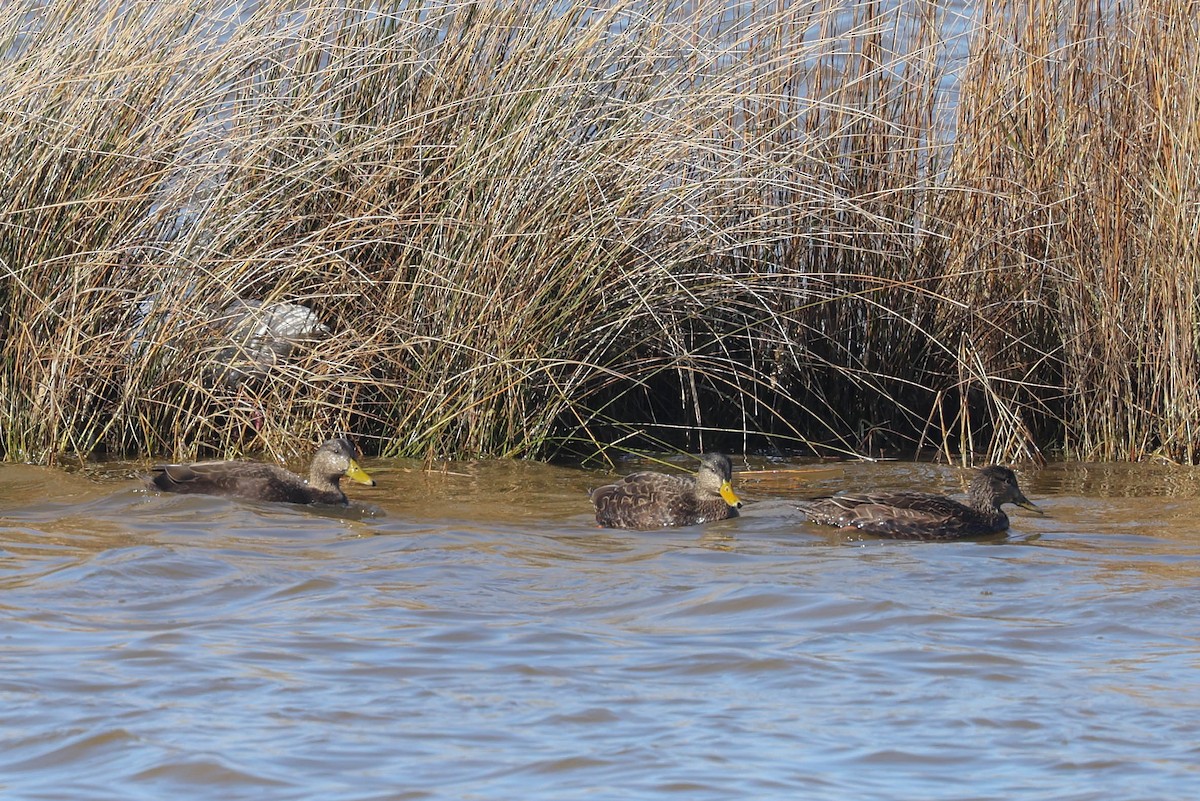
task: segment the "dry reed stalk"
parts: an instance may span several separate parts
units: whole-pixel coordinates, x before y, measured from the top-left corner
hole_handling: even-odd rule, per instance
[[[1031,8],[1001,0],[985,3],[973,29],[953,142],[947,129],[948,41],[938,3],[656,4],[618,0],[599,8],[542,1],[312,4],[267,0],[237,21],[218,3],[122,5],[96,0],[89,6],[57,1],[34,17],[9,7],[0,18],[0,126],[0,314],[0,447],[7,458],[51,459],[64,452],[222,454],[257,448],[288,456],[334,430],[353,430],[372,452],[425,456],[604,456],[639,448],[760,448],[868,455],[933,445],[948,457],[1035,458],[1056,441],[1086,455],[1137,456],[1156,449],[1192,460],[1195,419],[1196,59],[1187,46],[1196,33],[1182,1],[1139,4],[1109,20],[1084,2]],[[305,304],[331,332],[268,362],[231,320],[243,301]]]
[[[1088,3],[990,4],[965,82],[951,183],[966,190],[937,216],[956,225],[947,230],[952,278],[985,325],[963,323],[980,360],[972,384],[1002,382],[993,399],[1029,423],[1018,437],[1029,443],[1058,432],[1067,453],[1083,458],[1141,458],[1156,453],[1191,462],[1196,458],[1197,387],[1196,316],[1197,143],[1200,130],[1200,59],[1191,43],[1200,31],[1192,4],[1170,0],[1102,9]]]

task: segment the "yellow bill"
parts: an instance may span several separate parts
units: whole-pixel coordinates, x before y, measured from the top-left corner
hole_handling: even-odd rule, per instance
[[[722,483],[719,491],[721,496],[730,507],[741,507],[741,501],[732,489],[731,483],[728,480]]]
[[[375,482],[361,467],[355,460],[350,460],[350,464],[343,475],[358,483],[370,486],[375,486]]]

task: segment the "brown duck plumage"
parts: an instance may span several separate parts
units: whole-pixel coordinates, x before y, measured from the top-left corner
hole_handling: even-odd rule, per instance
[[[853,527],[868,533],[889,538],[932,541],[993,534],[1006,531],[1010,521],[1001,508],[1004,503],[1012,503],[1037,512],[1037,507],[1022,494],[1012,470],[1002,466],[993,465],[981,469],[970,484],[966,504],[942,496],[912,492],[846,493],[800,505],[810,520],[817,523],[842,527]]]
[[[374,486],[374,482],[356,462],[360,455],[355,445],[348,439],[339,437],[323,443],[314,454],[307,480],[279,466],[246,461],[217,461],[188,464],[158,465],[153,468],[148,483],[149,488],[175,493],[196,493],[272,502],[346,504],[347,498],[340,486],[341,477],[346,476],[359,483]]]
[[[674,526],[685,526],[736,517],[740,501],[731,488],[732,465],[725,455],[715,453],[703,455],[696,476],[669,475],[653,472],[640,472],[629,475],[617,482],[591,490],[591,497],[596,513],[596,522],[605,527],[646,530]]]

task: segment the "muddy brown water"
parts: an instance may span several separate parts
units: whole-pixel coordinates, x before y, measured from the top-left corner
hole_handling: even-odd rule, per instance
[[[901,463],[816,465],[738,461],[737,487],[751,503],[744,518],[696,528],[650,533],[597,530],[589,517],[586,490],[609,475],[528,463],[468,463],[428,473],[412,462],[374,462],[377,489],[350,487],[355,504],[346,512],[145,493],[123,465],[100,465],[81,472],[0,464],[0,799],[65,799],[592,799],[1195,799],[1200,780],[1200,470],[1168,466],[1059,464],[1019,470],[1022,486],[1047,516],[1015,510],[1008,536],[940,545],[848,537],[786,515],[786,500],[848,488],[889,487],[960,491],[967,472],[943,466]]]

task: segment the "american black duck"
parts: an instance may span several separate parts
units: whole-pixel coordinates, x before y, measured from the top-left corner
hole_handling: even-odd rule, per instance
[[[261,501],[306,504],[347,504],[347,498],[340,486],[340,479],[345,476],[359,483],[374,487],[375,481],[358,465],[359,451],[348,438],[338,437],[323,443],[314,453],[307,480],[279,466],[247,461],[214,461],[189,464],[158,465],[153,468],[148,487],[166,492],[207,494]]]
[[[1022,494],[1012,470],[1002,466],[993,465],[981,469],[969,485],[967,503],[963,503],[938,495],[907,492],[842,493],[829,498],[800,503],[800,507],[812,522],[841,527],[853,527],[871,534],[896,539],[941,541],[1005,532],[1010,521],[1001,508],[1003,504],[1010,503],[1035,511],[1041,511]]]
[[[736,517],[741,503],[731,486],[732,464],[724,454],[712,453],[703,456],[696,476],[669,475],[655,472],[642,472],[631,474],[614,483],[596,488],[590,492],[598,523],[603,527],[645,530],[675,526],[685,526]]]

